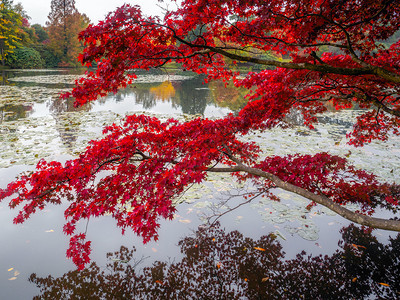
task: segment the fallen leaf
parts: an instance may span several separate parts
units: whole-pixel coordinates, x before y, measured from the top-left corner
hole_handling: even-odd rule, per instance
[[[7,280],[11,281],[16,280],[18,278],[16,277],[12,277]]]
[[[17,270],[14,271],[14,276],[17,276],[21,273]]]
[[[386,283],[379,283],[379,284],[384,286],[389,287],[390,285]]]
[[[191,223],[191,220],[187,219],[183,219],[179,220],[179,222],[187,224],[187,223]]]
[[[153,247],[153,248],[150,249],[154,252],[157,252],[158,250],[157,249]]]
[[[44,231],[47,233],[54,232],[54,230],[52,229]]]
[[[10,268],[7,270],[8,272],[13,270],[15,268]]]
[[[256,247],[253,248],[260,251],[266,251],[264,248]]]
[[[351,244],[355,249],[359,250],[359,248],[367,249],[366,248],[366,247],[360,245],[352,244]]]
[[[154,281],[159,284],[163,285],[163,282],[159,280]]]
[[[357,279],[357,277],[354,277],[352,280],[352,282],[355,282]]]
[[[265,277],[264,279],[263,277],[261,281],[264,282],[268,280],[269,278],[270,277]]]

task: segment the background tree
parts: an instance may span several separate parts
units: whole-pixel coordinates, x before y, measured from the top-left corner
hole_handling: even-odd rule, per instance
[[[38,41],[39,43],[43,43],[45,41],[49,39],[49,36],[47,32],[44,28],[44,27],[39,24],[33,24],[32,27],[35,31],[36,36],[37,34]]]
[[[61,61],[61,65],[66,66],[74,66],[78,65],[77,57],[82,48],[82,44],[79,42],[78,37],[79,32],[86,28],[90,21],[88,17],[84,14],[80,14],[75,7],[75,0],[52,0],[50,13],[48,17],[49,21],[46,23],[48,28],[49,38],[49,46],[59,58]]]
[[[44,66],[44,62],[39,53],[34,48],[38,41],[38,39],[34,28],[30,26],[29,21],[30,18],[25,11],[21,3],[14,5],[13,6],[11,1],[9,6],[11,11],[19,16],[20,16],[20,22],[12,24],[15,28],[15,33],[18,42],[14,44],[15,47],[11,53],[8,53],[4,63],[8,66],[12,68],[25,68],[29,69],[34,68],[41,68]]]
[[[356,223],[382,229],[400,231],[400,221],[370,216],[377,207],[396,212],[400,198],[400,186],[392,182],[385,183],[375,175],[353,167],[346,158],[326,153],[262,157],[258,145],[240,138],[252,131],[288,126],[285,116],[294,111],[301,115],[306,126],[313,128],[317,115],[327,110],[325,103],[329,102],[338,110],[357,105],[364,109],[349,135],[349,144],[361,146],[374,140],[387,140],[391,134],[400,135],[400,40],[386,48],[380,42],[393,36],[400,26],[400,6],[393,0],[296,1],[260,0],[228,1],[184,0],[176,11],[167,13],[164,19],[143,16],[138,6],[124,5],[97,25],[90,25],[80,36],[86,45],[80,60],[85,66],[97,61],[98,69],[78,81],[72,92],[64,96],[75,96],[77,106],[127,86],[135,79],[134,70],[160,67],[171,61],[179,62],[184,69],[206,74],[208,80],[232,80],[236,86],[248,89],[248,104],[237,114],[214,120],[199,118],[186,122],[171,119],[164,121],[143,115],[128,115],[120,125],[114,124],[105,128],[103,138],[92,142],[79,157],[65,163],[40,161],[32,174],[24,174],[0,193],[1,199],[11,196],[10,207],[23,206],[13,222],[21,223],[48,203],[59,204],[66,198],[71,203],[64,213],[67,220],[63,231],[71,237],[67,255],[81,268],[89,261],[90,245],[85,234],[75,232],[78,220],[110,214],[122,229],[130,228],[146,241],[156,237],[160,218],[172,218],[176,208],[171,203],[193,184],[205,181],[209,172],[224,172],[238,181],[251,180],[257,188],[257,193],[278,200],[271,190],[279,188],[295,193],[311,200],[310,206],[318,203]],[[244,79],[230,69],[225,60],[248,62],[270,68],[257,73],[249,72]],[[258,56],[260,51],[287,58],[283,61]],[[347,203],[357,203],[361,208],[354,212],[342,206]],[[257,49],[257,57],[241,53]],[[96,177],[101,170],[104,177]]]
[[[19,31],[19,27],[22,23],[22,16],[15,11],[12,6],[13,2],[12,0],[1,0],[0,5],[0,59],[3,66],[5,65],[5,60],[9,54],[13,52],[15,48],[19,45],[20,39],[18,36]]]

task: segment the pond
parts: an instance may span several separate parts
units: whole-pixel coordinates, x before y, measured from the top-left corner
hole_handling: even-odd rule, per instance
[[[243,206],[243,194],[252,190],[251,185],[238,185],[225,176],[211,175],[205,184],[192,187],[179,201],[174,221],[161,221],[158,241],[143,245],[141,239],[128,232],[122,236],[111,218],[91,219],[88,224],[80,224],[83,228],[88,227],[87,236],[92,242],[92,265],[81,272],[75,271],[75,266],[64,257],[69,240],[62,234],[63,206],[49,206],[21,225],[13,225],[12,220],[18,211],[11,211],[5,202],[0,203],[0,299],[56,299],[81,298],[106,299],[217,299],[285,299],[309,298],[324,299],[349,299],[400,298],[400,281],[397,277],[400,270],[400,237],[394,233],[377,230],[368,233],[324,208],[316,205],[310,212],[304,208],[309,202],[299,196],[276,190],[282,200],[280,203],[258,198]],[[184,120],[200,115],[209,118],[217,118],[238,110],[245,105],[244,91],[217,83],[204,84],[201,77],[177,71],[140,73],[136,85],[79,108],[74,108],[72,101],[59,99],[59,93],[68,90],[82,72],[68,70],[0,71],[0,187],[4,187],[22,171],[31,170],[40,158],[63,161],[72,158],[85,148],[89,140],[99,137],[103,126],[119,121],[125,114],[142,112],[162,118],[173,117]],[[384,143],[373,143],[360,149],[347,146],[345,136],[351,123],[361,111],[355,109],[339,112],[331,111],[319,119],[320,123],[315,130],[309,130],[298,125],[297,115],[291,116],[294,126],[287,130],[278,129],[265,133],[253,132],[248,138],[259,142],[265,154],[312,153],[323,151],[349,157],[357,167],[377,173],[382,179],[399,182],[400,152],[400,139],[395,137]],[[218,220],[212,229],[203,225],[206,219],[213,221]]]

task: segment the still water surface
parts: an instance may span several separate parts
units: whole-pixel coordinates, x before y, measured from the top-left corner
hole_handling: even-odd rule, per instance
[[[123,298],[164,299],[168,298],[181,299],[281,299],[316,298],[325,299],[400,298],[399,266],[400,238],[395,234],[377,230],[365,234],[345,220],[320,207],[309,212],[304,209],[308,202],[296,196],[280,191],[281,203],[258,199],[222,216],[215,228],[208,230],[201,226],[205,218],[219,214],[241,203],[244,198],[234,195],[244,193],[250,186],[238,186],[222,176],[213,175],[205,185],[195,187],[184,196],[173,221],[162,221],[158,241],[143,245],[141,239],[128,232],[123,237],[111,218],[92,219],[88,224],[81,224],[82,230],[88,225],[88,237],[92,242],[92,266],[81,273],[75,271],[74,265],[65,256],[68,240],[62,233],[63,206],[49,206],[22,225],[12,225],[12,219],[17,213],[8,209],[6,202],[0,203],[0,299],[30,299],[35,296],[45,299],[91,298],[118,299]],[[204,84],[201,78],[183,73],[142,73],[135,86],[80,108],[74,108],[71,101],[60,100],[57,95],[62,91],[68,90],[77,75],[70,71],[4,71],[1,78],[0,95],[1,122],[0,127],[0,186],[4,187],[22,171],[30,170],[40,158],[64,160],[72,158],[87,145],[87,141],[100,136],[102,126],[116,122],[127,113],[144,112],[163,118],[172,117],[183,119],[196,115],[212,118],[236,112],[245,104],[244,92],[215,83]],[[361,150],[351,148],[345,144],[345,133],[357,111],[327,114],[315,132],[297,126],[287,132],[277,130],[267,134],[256,133],[250,138],[260,142],[266,154],[284,154],[296,151],[307,153],[328,150],[335,154],[346,155],[351,151],[351,158],[361,168],[371,168],[383,178],[396,181],[400,158],[398,139],[385,144],[372,144]],[[217,205],[228,198],[232,199],[224,205]],[[307,255],[295,256],[305,250]],[[107,258],[108,251],[116,253]]]

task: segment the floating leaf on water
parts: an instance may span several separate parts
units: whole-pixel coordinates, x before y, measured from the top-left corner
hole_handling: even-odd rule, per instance
[[[204,208],[210,205],[211,203],[208,201],[202,201],[204,202],[199,202],[195,204],[194,205],[195,208]]]
[[[299,236],[306,240],[313,241],[315,241],[319,239],[319,236],[316,230],[299,230],[298,233]]]
[[[386,283],[378,283],[383,286],[390,287],[390,285]]]
[[[179,222],[187,224],[192,222],[190,221],[192,220],[187,219],[180,219]]]
[[[351,244],[355,249],[359,250],[359,248],[368,249],[366,247],[361,245]]]
[[[266,249],[259,247],[254,247],[255,250],[264,251],[266,251]]]

